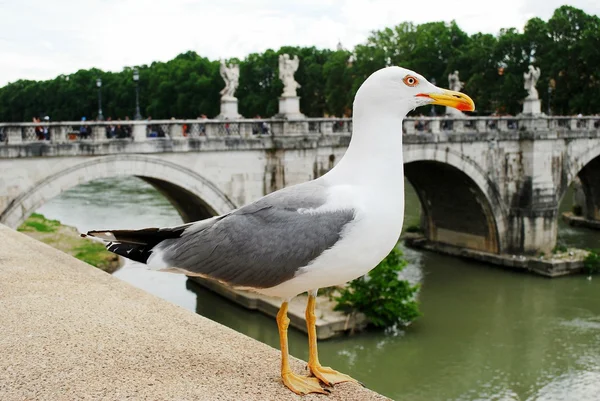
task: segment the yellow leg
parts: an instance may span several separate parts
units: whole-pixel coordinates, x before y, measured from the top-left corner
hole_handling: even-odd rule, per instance
[[[306,311],[306,317],[309,341],[309,359],[308,366],[313,375],[327,385],[331,385],[347,381],[358,382],[349,376],[338,372],[328,367],[321,366],[318,357],[317,345],[316,324],[315,308],[316,302],[316,293],[309,292],[308,301]]]
[[[282,357],[281,362],[281,371],[282,379],[285,385],[296,394],[302,395],[310,393],[320,393],[327,394],[328,392],[321,387],[318,380],[314,378],[301,376],[295,374],[290,370],[289,361],[287,331],[289,324],[289,319],[287,316],[288,306],[288,302],[284,302],[281,307],[277,315],[277,321],[279,332]]]

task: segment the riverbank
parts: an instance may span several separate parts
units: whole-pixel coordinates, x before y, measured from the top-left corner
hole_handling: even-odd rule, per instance
[[[85,238],[81,238],[80,234],[76,228],[61,224],[60,221],[48,219],[42,214],[34,213],[19,227],[17,231],[66,253],[78,259],[102,270],[108,273],[112,273],[119,268],[119,259],[117,255],[107,251],[103,245]]]

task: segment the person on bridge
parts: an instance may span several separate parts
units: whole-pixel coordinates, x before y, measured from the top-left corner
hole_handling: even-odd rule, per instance
[[[387,67],[372,74],[360,87],[354,101],[353,133],[347,152],[338,164],[326,174],[312,181],[282,189],[224,215],[175,227],[134,230],[111,230],[89,231],[87,235],[105,240],[109,251],[148,265],[151,269],[208,277],[238,288],[280,298],[282,302],[277,318],[282,356],[281,375],[284,385],[297,394],[326,393],[319,383],[327,386],[346,381],[357,382],[352,378],[320,364],[317,349],[315,305],[317,289],[343,284],[367,273],[389,254],[396,244],[402,229],[404,210],[404,182],[402,144],[402,123],[407,113],[416,107],[435,104],[452,107],[465,111],[474,111],[474,102],[462,93],[437,88],[417,73],[400,67]],[[289,300],[305,291],[309,293],[306,314],[309,342],[308,368],[314,377],[305,377],[293,373],[289,365],[287,330],[289,323],[287,313]]]

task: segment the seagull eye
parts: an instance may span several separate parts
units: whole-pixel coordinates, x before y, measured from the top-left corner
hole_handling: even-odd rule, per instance
[[[403,80],[403,81],[407,86],[412,87],[416,86],[419,82],[417,78],[413,76],[409,75],[407,75]]]

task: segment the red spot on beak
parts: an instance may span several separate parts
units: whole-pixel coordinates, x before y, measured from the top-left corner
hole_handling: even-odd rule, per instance
[[[470,105],[467,103],[459,103],[455,106],[457,110],[464,111],[473,111],[471,105]]]

